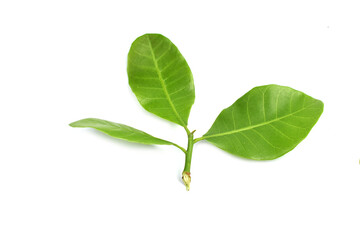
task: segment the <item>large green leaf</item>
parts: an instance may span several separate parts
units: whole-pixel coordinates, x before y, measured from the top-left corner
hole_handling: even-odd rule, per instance
[[[240,98],[232,105],[221,112],[208,132],[198,140],[205,139],[220,148],[230,153],[246,158],[260,160],[268,160],[277,158],[290,151],[302,141],[308,134],[319,118],[323,111],[323,103],[319,100],[313,98],[301,92],[288,87],[273,85],[267,85],[254,88]]]
[[[145,144],[174,145],[171,142],[154,137],[144,132],[131,127],[125,125],[104,120],[93,118],[87,118],[71,123],[70,126],[75,127],[87,127],[96,129],[109,135],[113,137],[133,142]]]
[[[140,103],[146,110],[163,118],[183,126],[187,126],[188,117],[195,98],[195,92],[193,78],[191,71],[187,63],[175,45],[167,38],[159,34],[146,34],[134,40],[128,55],[128,65],[127,69],[130,87],[135,94]]]

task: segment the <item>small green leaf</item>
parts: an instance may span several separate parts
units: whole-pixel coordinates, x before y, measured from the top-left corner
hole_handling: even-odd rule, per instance
[[[159,34],[146,34],[134,40],[128,55],[128,65],[127,69],[130,87],[136,96],[141,105],[148,111],[156,115],[185,127],[187,124],[190,111],[195,99],[195,92],[193,78],[191,71],[186,61],[177,48],[169,39]]]
[[[246,158],[260,160],[267,160],[274,159],[281,156],[290,151],[300,143],[308,134],[319,118],[323,111],[323,103],[319,100],[313,98],[301,92],[288,87],[273,85],[267,85],[254,88],[240,98],[232,105],[221,112],[208,132],[198,140],[205,139],[216,146],[232,154]]]
[[[109,135],[113,137],[133,142],[145,144],[173,145],[175,145],[171,142],[154,137],[144,132],[128,126],[123,124],[116,123],[104,120],[93,118],[87,118],[71,123],[70,126],[75,127],[87,127],[96,129]]]

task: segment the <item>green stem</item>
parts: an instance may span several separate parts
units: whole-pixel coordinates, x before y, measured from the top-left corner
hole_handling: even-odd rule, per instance
[[[194,140],[194,144],[205,139],[204,137],[200,137],[195,139]]]
[[[172,145],[178,148],[186,154],[186,150],[182,147],[177,144],[171,142]]]
[[[188,136],[188,147],[187,147],[185,163],[184,171],[189,172],[190,172],[191,162],[193,147],[194,144],[193,133],[190,133]]]
[[[187,126],[184,126],[185,132],[186,130],[187,135],[191,134],[191,133]]]
[[[195,131],[188,133],[188,144],[186,153],[185,164],[184,169],[182,174],[182,178],[187,190],[189,191],[190,187],[191,178],[190,174],[191,162],[193,148],[194,142],[194,135],[193,137],[194,132]]]

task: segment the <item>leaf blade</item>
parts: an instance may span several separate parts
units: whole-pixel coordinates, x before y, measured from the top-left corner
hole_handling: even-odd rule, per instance
[[[91,128],[95,129],[115,138],[126,140],[132,142],[151,145],[153,144],[162,145],[175,145],[168,141],[158,138],[154,137],[151,135],[139,130],[126,125],[112,122],[100,119],[94,118],[87,118],[68,124],[72,127]]]
[[[128,65],[127,69],[130,87],[136,96],[141,105],[148,111],[156,115],[185,127],[187,123],[191,108],[195,99],[195,91],[192,73],[186,61],[177,48],[169,39],[159,34],[145,34],[134,41],[130,49],[128,56]]]
[[[274,159],[281,156],[295,148],[308,134],[319,118],[323,110],[323,103],[319,100],[313,98],[301,92],[288,87],[276,85],[267,85],[254,88],[240,98],[232,105],[221,112],[210,129],[200,140],[204,139],[224,150],[235,155],[251,159],[262,160],[267,160]]]

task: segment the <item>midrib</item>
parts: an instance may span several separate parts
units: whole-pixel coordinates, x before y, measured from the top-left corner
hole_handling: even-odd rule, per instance
[[[210,135],[206,135],[200,138],[201,139],[205,139],[209,138],[222,136],[232,134],[237,133],[248,130],[258,127],[266,125],[276,121],[278,121],[284,118],[288,117],[306,109],[307,108],[303,108],[287,115],[265,122],[259,124],[253,125],[247,127],[234,130],[217,134]],[[306,107],[313,105],[311,104]]]
[[[177,118],[180,122],[182,126],[186,126],[186,125],[180,116],[175,107],[172,101],[165,85],[165,82],[163,78],[157,62],[155,56],[151,42],[148,35],[148,40],[152,57],[155,65],[156,70],[160,80],[161,85],[164,91],[166,97],[169,103]]]

